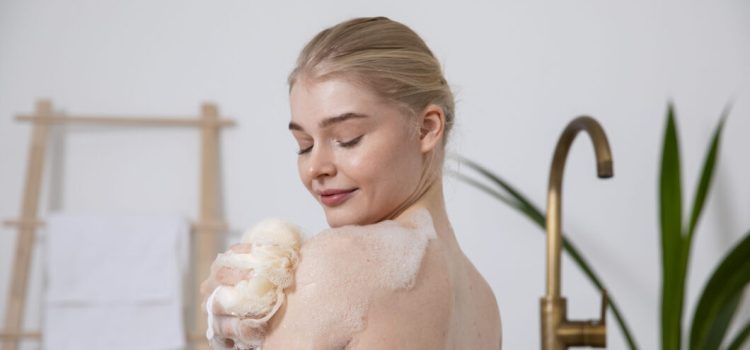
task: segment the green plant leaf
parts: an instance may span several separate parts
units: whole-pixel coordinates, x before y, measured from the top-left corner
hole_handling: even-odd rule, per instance
[[[692,210],[686,233],[683,236],[680,266],[678,276],[682,276],[683,296],[688,274],[692,243],[696,227],[704,207],[706,198],[709,192],[716,163],[723,128],[728,111],[728,107],[723,114],[713,134],[709,148],[706,154],[701,174],[695,193]],[[729,319],[733,316],[735,308],[731,308],[726,311],[730,312]]]
[[[464,182],[479,189],[504,203],[517,209],[518,210],[524,210],[519,203],[506,195],[499,192],[480,182],[458,172],[447,170],[445,174],[455,177]]]
[[[701,174],[695,193],[692,210],[686,233],[684,234],[682,244],[681,258],[678,276],[682,276],[683,296],[688,271],[694,232],[704,207],[706,198],[709,192],[716,163],[723,128],[729,109],[726,108],[713,134],[711,143],[706,154]],[[727,328],[736,311],[736,307],[739,302],[739,295],[734,302],[726,305],[717,319],[717,322],[710,333],[708,344],[714,345],[703,349],[718,349]]]
[[[449,171],[447,173],[491,196],[496,198],[522,213],[529,219],[540,227],[542,233],[545,233],[546,222],[545,216],[541,210],[533,204],[519,191],[512,186],[507,182],[486,168],[477,163],[459,155],[450,155],[455,160],[466,165],[483,176],[488,180],[499,187],[500,191],[489,188],[490,187],[457,172]],[[567,235],[563,233],[563,249],[573,260],[595,286],[600,289],[605,289],[603,283],[577,249],[566,237]],[[631,349],[638,349],[634,339],[611,293],[608,293],[609,303],[609,307],[615,317],[616,321]],[[500,192],[505,190],[505,194]]]
[[[734,304],[734,309],[743,290],[750,282],[750,238],[750,231],[744,237],[725,257],[711,275],[701,294],[693,317],[690,335],[690,349],[715,349],[719,347],[723,339],[728,324],[734,314],[734,310],[728,311]]]
[[[668,109],[662,154],[659,191],[662,256],[662,285],[661,306],[662,350],[680,350],[681,338],[681,325],[684,290],[684,275],[681,271],[682,251],[682,229],[681,225],[682,207],[681,189],[680,158],[676,126],[673,107],[670,102]]]
[[[740,350],[745,341],[750,337],[750,322],[749,320],[737,334],[734,339],[729,345],[726,350]]]
[[[515,201],[513,206],[527,215],[530,219],[544,228],[546,224],[546,216],[537,208],[523,195],[506,181],[486,168],[467,158],[457,155],[453,155],[450,157],[461,163],[465,164],[475,171],[479,173],[506,192]]]
[[[725,303],[727,304],[721,306],[720,310],[717,314],[715,321],[709,326],[709,330],[706,338],[700,349],[706,350],[718,350],[734,317],[737,308],[741,300],[741,294],[737,294]],[[691,349],[699,349],[698,347],[692,348],[694,345],[691,343]]]
[[[706,155],[699,183],[696,190],[686,238],[688,248],[690,247],[694,231],[701,215],[710,186],[716,162],[722,132],[728,113],[726,108],[713,134],[709,150]]]

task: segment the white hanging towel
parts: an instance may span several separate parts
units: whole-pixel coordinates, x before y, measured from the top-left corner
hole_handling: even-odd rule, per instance
[[[43,321],[43,350],[162,350],[183,349],[185,345],[185,332],[183,322],[183,297],[182,288],[188,265],[190,226],[186,218],[176,215],[106,215],[53,213],[48,217],[46,235],[46,291]]]

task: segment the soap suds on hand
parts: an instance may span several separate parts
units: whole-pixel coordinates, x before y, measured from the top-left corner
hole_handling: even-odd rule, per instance
[[[258,349],[265,335],[266,322],[278,311],[284,301],[284,289],[290,286],[294,279],[294,270],[299,260],[300,232],[299,227],[278,219],[268,219],[258,224],[244,234],[240,242],[250,244],[250,252],[244,253],[230,251],[219,255],[217,259],[219,264],[224,266],[251,271],[251,277],[232,286],[221,285],[215,289],[207,301],[208,321],[209,326],[206,335],[213,349],[225,349],[223,339],[216,339],[215,334],[217,323],[213,316],[214,302],[229,314],[238,317],[237,327],[243,326],[244,330],[237,329],[234,333],[239,334],[239,339],[234,339],[234,349]]]

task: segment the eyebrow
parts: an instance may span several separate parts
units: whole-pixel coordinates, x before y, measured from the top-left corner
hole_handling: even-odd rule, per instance
[[[352,112],[347,112],[342,114],[324,119],[319,124],[319,128],[325,128],[337,123],[340,123],[346,120],[357,118],[368,118],[369,116],[365,114],[358,113]],[[298,123],[290,122],[288,126],[289,130],[293,130],[304,131],[304,130]]]

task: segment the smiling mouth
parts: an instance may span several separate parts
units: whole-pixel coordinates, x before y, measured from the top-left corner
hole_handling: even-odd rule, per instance
[[[348,191],[325,195],[320,194],[320,199],[323,204],[327,206],[335,206],[339,205],[343,203],[351,197],[359,189],[357,188]]]

